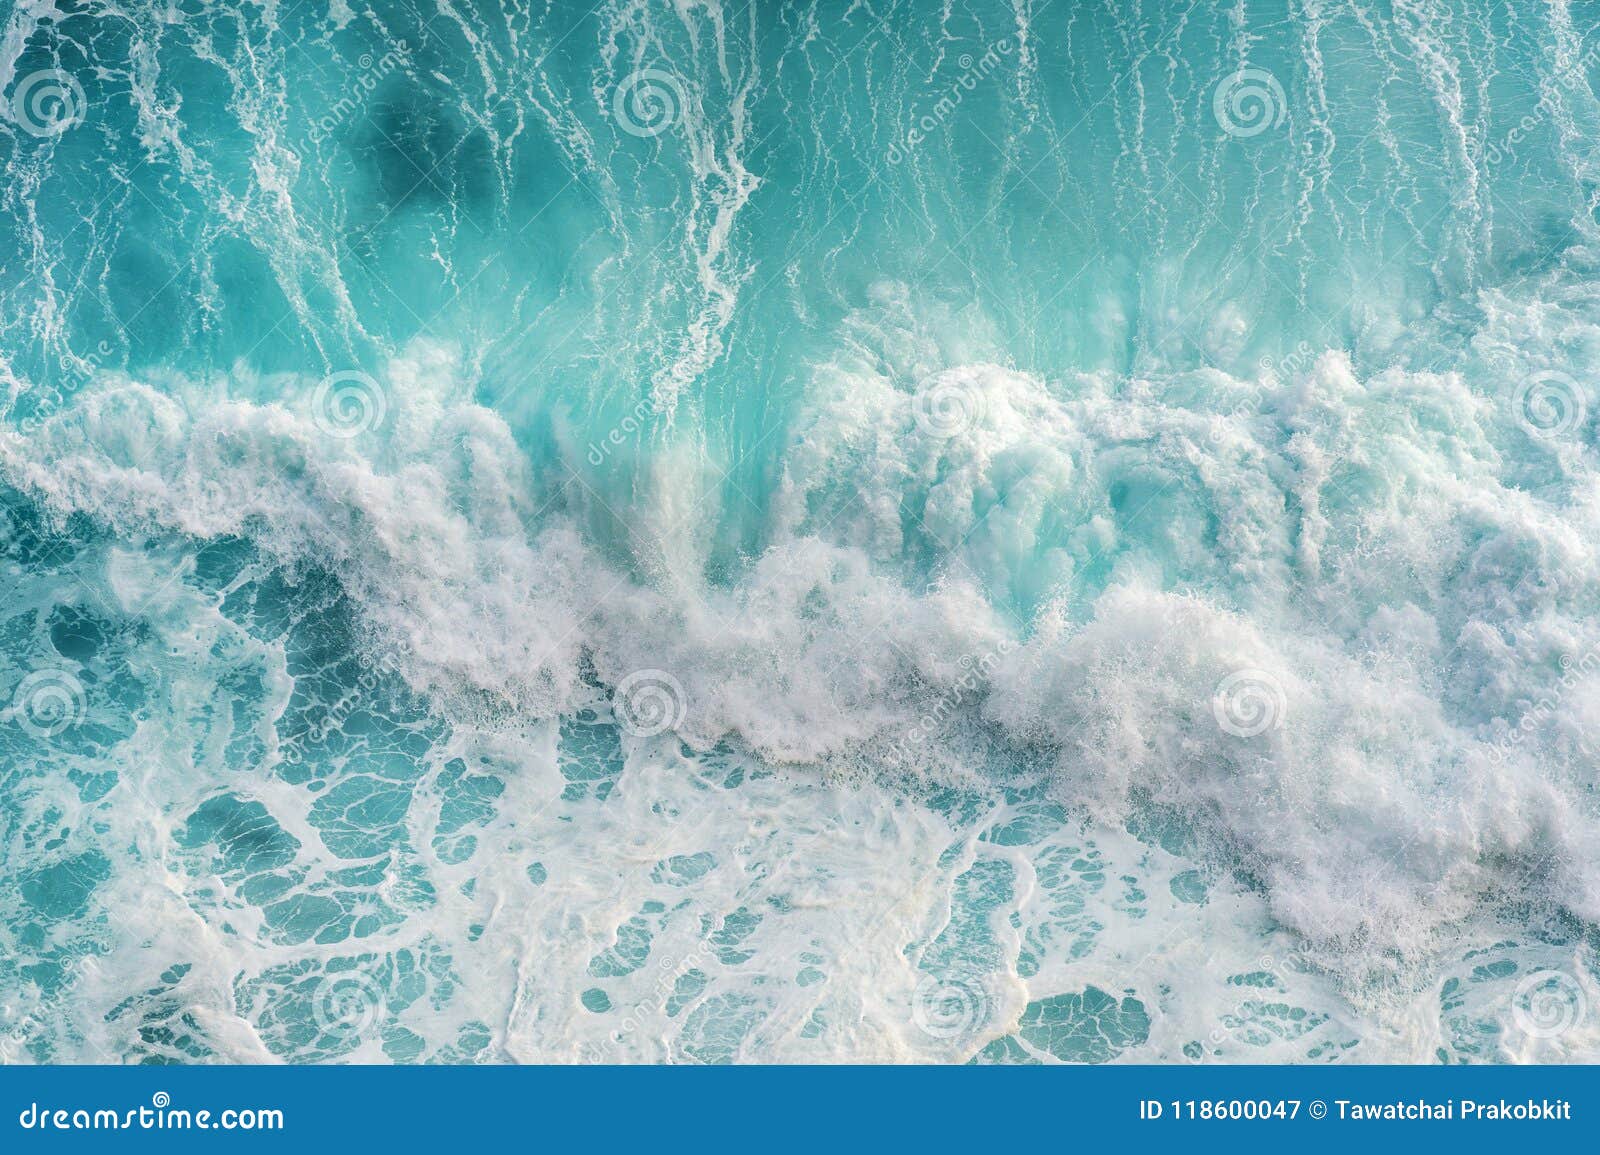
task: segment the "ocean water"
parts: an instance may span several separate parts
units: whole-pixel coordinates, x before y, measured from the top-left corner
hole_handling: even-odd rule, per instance
[[[1267,1062],[1600,1061],[1600,4],[1552,0],[1230,3],[1142,0],[545,0],[4,0],[0,42],[0,1058],[41,1062]]]

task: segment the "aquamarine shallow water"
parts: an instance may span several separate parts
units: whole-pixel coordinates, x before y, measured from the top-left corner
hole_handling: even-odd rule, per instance
[[[1523,4],[849,3],[28,3],[0,7],[0,545],[0,1055],[20,1061],[1564,1061],[1600,1059],[1600,408],[1600,4]]]

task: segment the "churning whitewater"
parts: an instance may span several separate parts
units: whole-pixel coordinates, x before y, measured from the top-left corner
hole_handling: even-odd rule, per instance
[[[1600,3],[1207,4],[1046,0],[407,5],[0,0],[0,1058],[41,1062],[1183,1062],[1600,1061]]]

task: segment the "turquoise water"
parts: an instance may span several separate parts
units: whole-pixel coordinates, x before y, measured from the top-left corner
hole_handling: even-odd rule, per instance
[[[853,3],[121,3],[30,0],[5,5],[0,34],[0,583],[0,1055],[20,1061],[1600,1061],[1600,99],[1600,4],[1079,4],[1067,0]]]

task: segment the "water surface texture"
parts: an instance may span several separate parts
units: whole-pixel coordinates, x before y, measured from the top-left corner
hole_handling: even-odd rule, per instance
[[[395,1061],[1473,1062],[1600,1060],[1600,3],[1571,0],[1209,3],[1157,0],[0,0],[0,1056],[36,1062]]]

